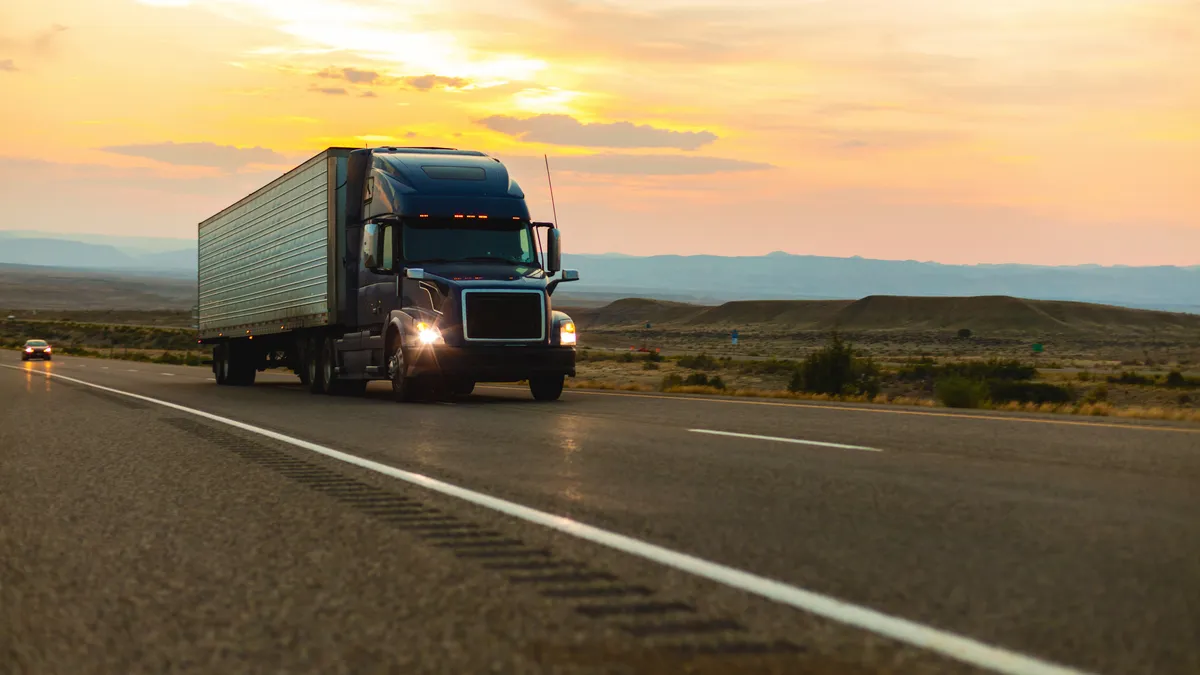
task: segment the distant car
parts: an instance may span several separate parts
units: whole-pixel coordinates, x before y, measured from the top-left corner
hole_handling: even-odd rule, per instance
[[[33,358],[43,359],[47,361],[52,360],[52,347],[44,340],[28,340],[22,348],[22,361],[27,361]]]

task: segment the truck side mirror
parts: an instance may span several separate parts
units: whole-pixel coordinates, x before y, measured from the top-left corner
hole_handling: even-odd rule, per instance
[[[388,225],[379,223],[369,223],[364,226],[362,252],[364,267],[374,272],[393,272],[392,238],[393,228]]]
[[[546,271],[552,275],[561,270],[561,252],[560,231],[556,228],[548,230]]]

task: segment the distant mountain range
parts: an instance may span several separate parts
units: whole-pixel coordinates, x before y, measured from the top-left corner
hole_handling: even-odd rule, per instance
[[[194,242],[188,240],[99,236],[72,238],[28,232],[0,231],[0,264],[11,264],[124,272],[154,272],[164,276],[194,278],[196,274],[197,256]]]
[[[1088,265],[1056,267],[1014,264],[965,265],[797,255],[776,252],[765,256],[734,257],[712,256],[631,256],[623,254],[564,254],[564,266],[580,270],[582,281],[562,287],[561,298],[572,305],[598,304],[625,297],[654,298],[715,305],[733,300],[818,299],[856,299],[876,295],[917,296],[1009,296],[1040,300],[1080,301],[1158,310],[1200,313],[1200,267],[1138,267]],[[195,241],[177,239],[0,231],[0,263],[125,272],[153,273],[172,278],[196,278]]]

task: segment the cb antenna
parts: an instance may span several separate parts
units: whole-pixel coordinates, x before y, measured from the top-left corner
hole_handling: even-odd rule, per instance
[[[557,225],[557,215],[552,183],[550,169],[548,161],[548,155],[544,154],[544,158],[552,206],[552,211],[556,227]]]

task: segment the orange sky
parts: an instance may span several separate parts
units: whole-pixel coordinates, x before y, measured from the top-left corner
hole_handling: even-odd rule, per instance
[[[950,262],[1200,264],[1200,3],[1193,0],[672,0],[511,0],[505,3],[444,0],[43,0],[0,5],[0,228],[189,237],[198,222],[327,145],[433,144],[485,150],[505,160],[528,193],[536,218],[550,218],[541,154],[550,155],[566,249],[573,252],[762,254],[768,251]]]

